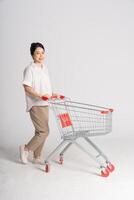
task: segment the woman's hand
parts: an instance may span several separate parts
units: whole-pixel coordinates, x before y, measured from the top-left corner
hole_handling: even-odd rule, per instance
[[[52,97],[53,96],[57,98],[58,98],[59,100],[61,95],[56,93],[52,93]]]
[[[52,96],[48,95],[50,94],[45,94],[41,96],[41,99],[47,101],[45,100],[54,99],[63,99],[64,97],[64,96],[56,93],[52,93]]]
[[[51,97],[49,94],[45,94],[41,96],[41,98],[45,98],[50,99]]]

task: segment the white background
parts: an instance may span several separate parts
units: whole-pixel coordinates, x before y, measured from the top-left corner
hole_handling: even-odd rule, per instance
[[[27,191],[30,199],[37,197],[48,199],[55,199],[55,193],[50,193],[55,189],[56,179],[60,180],[57,191],[57,198],[81,198],[85,192],[85,199],[91,197],[96,198],[113,198],[113,192],[116,197],[125,198],[133,194],[131,190],[132,182],[134,176],[132,177],[134,161],[132,156],[133,144],[133,110],[134,95],[133,92],[133,71],[134,61],[133,57],[134,49],[134,0],[73,0],[48,0],[50,1],[42,0],[0,0],[0,86],[0,91],[1,97],[0,102],[0,138],[1,160],[0,168],[2,176],[2,199],[9,199],[8,193],[11,199],[19,199],[19,193],[25,200]],[[46,59],[54,91],[70,97],[74,100],[114,108],[113,123],[113,131],[111,135],[96,139],[109,154],[117,165],[117,170],[108,183],[97,178],[92,175],[80,171],[78,166],[71,171],[71,167],[60,173],[57,166],[55,170],[50,176],[44,177],[31,166],[27,168],[24,166],[17,166],[13,160],[18,158],[18,146],[28,141],[33,134],[33,127],[28,115],[25,111],[25,101],[24,92],[22,86],[22,75],[24,68],[32,61],[29,50],[31,42],[40,42],[44,44],[46,51]],[[50,112],[50,128],[51,132],[46,144],[46,156],[60,140],[60,139],[53,116]],[[77,185],[74,189],[74,193],[66,195],[60,192],[59,187],[62,191],[67,187],[66,182],[70,184],[71,189]],[[23,174],[17,183],[18,198],[14,196],[15,192],[12,188],[16,183],[16,179],[14,176],[17,170],[18,175]],[[68,154],[69,163],[74,153],[74,157],[77,157],[77,149],[70,151]],[[42,190],[38,185],[48,184],[47,190]],[[73,178],[68,178],[69,174],[81,177],[81,179]],[[104,195],[106,186],[107,190],[113,189],[113,185],[116,185],[112,191]],[[37,185],[29,187],[34,180]],[[21,182],[25,175],[29,178]],[[37,191],[32,192],[32,187],[37,188]],[[81,180],[85,182],[82,190]],[[12,165],[11,171],[7,173],[7,169],[9,169]],[[124,175],[128,170],[130,176]],[[96,195],[97,187],[101,188]],[[88,191],[87,185],[91,185]],[[26,189],[24,194],[22,187]],[[33,179],[31,174],[35,173]],[[120,196],[122,190],[125,192]],[[48,182],[42,182],[46,179]],[[97,182],[100,182],[98,187]]]

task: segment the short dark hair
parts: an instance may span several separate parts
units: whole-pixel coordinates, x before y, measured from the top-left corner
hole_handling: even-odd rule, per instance
[[[44,44],[42,44],[38,42],[34,43],[32,43],[30,47],[30,52],[32,57],[33,56],[36,49],[36,48],[41,47],[45,52],[45,49],[43,45]]]

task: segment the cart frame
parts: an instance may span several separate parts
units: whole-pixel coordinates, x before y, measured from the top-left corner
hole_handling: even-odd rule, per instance
[[[49,99],[48,102],[50,107],[53,111],[56,119],[58,128],[61,135],[62,142],[46,157],[45,162],[45,171],[48,172],[50,171],[50,166],[49,162],[55,153],[56,154],[61,148],[62,150],[59,155],[59,164],[63,164],[63,156],[68,149],[74,144],[81,150],[85,153],[97,163],[101,172],[100,175],[103,177],[107,177],[114,169],[115,168],[106,155],[101,151],[99,147],[90,140],[89,137],[94,136],[104,135],[110,133],[112,130],[112,115],[113,109],[105,107],[72,101],[68,98],[62,96],[60,99],[54,98]],[[93,155],[86,149],[76,141],[79,138],[83,138],[97,153],[96,157]],[[101,158],[102,160],[99,159]]]

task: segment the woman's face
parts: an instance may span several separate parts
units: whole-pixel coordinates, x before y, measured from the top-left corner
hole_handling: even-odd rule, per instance
[[[42,47],[37,47],[34,52],[33,57],[34,62],[37,63],[42,64],[44,60],[45,56],[45,52],[44,49],[40,48]]]

